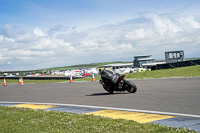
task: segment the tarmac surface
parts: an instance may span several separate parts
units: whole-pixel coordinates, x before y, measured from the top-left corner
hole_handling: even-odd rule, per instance
[[[138,88],[137,92],[132,94],[125,92],[117,92],[113,94],[108,94],[97,81],[95,82],[77,82],[71,83],[67,82],[63,83],[35,84],[26,84],[24,81],[24,86],[20,86],[16,84],[8,84],[8,86],[4,86],[0,87],[0,106],[11,106],[15,105],[25,107],[27,106],[31,108],[35,105],[41,104],[45,105],[47,104],[54,105],[54,107],[47,107],[44,109],[49,109],[57,111],[63,111],[75,113],[85,113],[97,115],[101,115],[113,118],[123,118],[125,119],[130,118],[141,123],[157,123],[169,126],[184,127],[195,130],[200,131],[200,76],[195,78],[182,78],[158,79],[132,80]],[[146,118],[141,117],[145,116]]]

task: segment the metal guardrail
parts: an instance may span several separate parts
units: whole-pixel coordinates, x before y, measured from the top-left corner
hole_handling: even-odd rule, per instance
[[[30,77],[32,76],[28,77],[24,76],[25,77],[22,76],[23,79],[32,80],[68,80],[71,78],[67,77]],[[6,77],[6,79],[10,79],[19,80],[19,77]],[[73,77],[73,79],[76,79],[81,77]],[[4,77],[0,77],[0,79],[4,79]]]

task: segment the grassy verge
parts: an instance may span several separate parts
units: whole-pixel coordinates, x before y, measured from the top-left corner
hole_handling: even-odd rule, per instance
[[[200,66],[190,66],[188,67],[184,67],[172,69],[165,69],[152,71],[140,72],[141,73],[125,74],[127,75],[126,78],[131,79],[137,79],[154,78],[163,78],[180,77],[200,77]]]
[[[190,66],[188,67],[184,67],[172,69],[166,69],[150,71],[142,72],[132,73],[124,74],[127,76],[124,78],[129,79],[138,79],[155,78],[163,78],[180,77],[200,77],[200,66]],[[91,81],[91,77],[87,77],[89,78],[77,79],[74,81]],[[96,76],[95,79],[95,80],[99,80],[100,78],[100,76]]]
[[[150,132],[155,133],[167,132],[182,133],[195,133],[195,131],[191,131],[183,128],[173,128],[160,125],[156,124],[140,124],[136,122],[128,120],[116,119],[107,118],[98,116],[79,114],[74,114],[70,113],[53,111],[37,110],[18,108],[10,107],[6,107],[0,106],[0,133],[20,133],[25,132],[29,133],[36,132],[38,133],[43,132],[50,133],[48,132],[57,133],[65,133],[70,132],[77,133],[84,132],[82,133],[89,132],[94,133],[101,132],[107,132],[111,133],[122,132],[148,133]]]

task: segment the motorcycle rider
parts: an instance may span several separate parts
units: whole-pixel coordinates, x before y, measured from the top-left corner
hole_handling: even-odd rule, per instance
[[[101,80],[105,81],[103,80],[108,80],[114,84],[116,84],[120,76],[117,72],[115,75],[112,71],[104,69],[105,68],[99,68],[99,72],[101,76]]]

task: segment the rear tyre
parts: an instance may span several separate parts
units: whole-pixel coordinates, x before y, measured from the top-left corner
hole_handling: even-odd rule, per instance
[[[128,91],[130,93],[135,93],[137,91],[137,87],[136,86],[133,82],[124,80],[124,85],[123,86],[127,92]]]

